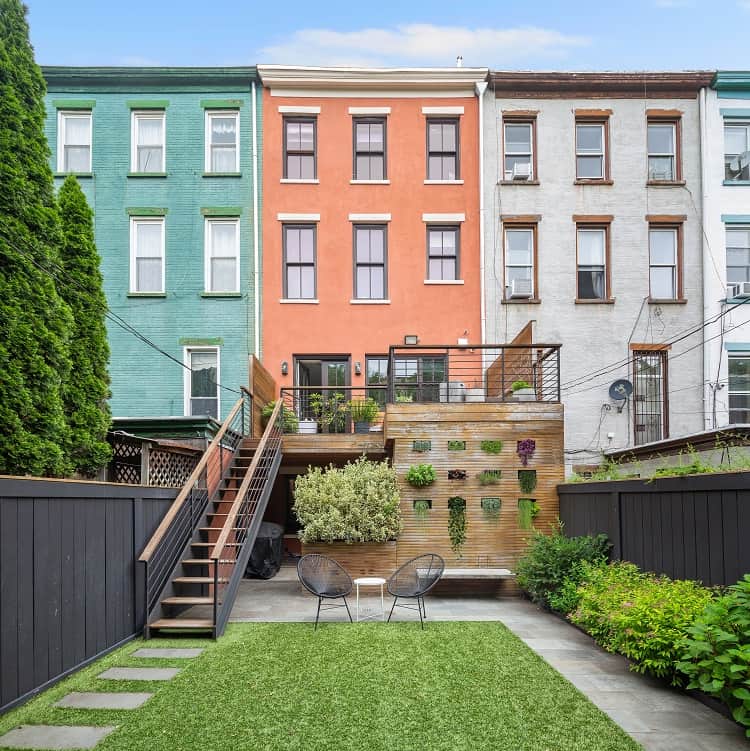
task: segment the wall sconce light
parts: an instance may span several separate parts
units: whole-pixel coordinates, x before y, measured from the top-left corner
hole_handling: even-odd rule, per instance
[[[281,374],[285,376],[288,374],[288,362],[286,361],[282,361],[281,364]]]
[[[356,361],[354,365],[354,369],[355,375],[361,375],[362,370],[361,369],[361,363],[360,361]]]
[[[417,345],[419,341],[418,335],[404,335],[404,345],[408,345],[413,346]]]

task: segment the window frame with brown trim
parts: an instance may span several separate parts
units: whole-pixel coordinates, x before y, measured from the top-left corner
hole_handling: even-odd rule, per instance
[[[610,118],[612,114],[612,110],[574,110],[574,142],[575,176],[574,184],[596,184],[609,185],[613,183],[611,176],[611,163],[610,152],[611,148],[610,129]],[[585,154],[579,155],[578,150],[578,125],[585,126],[598,125],[602,127],[602,175],[598,177],[584,177],[578,175],[578,156],[593,156]]]
[[[539,294],[538,277],[538,230],[539,216],[514,216],[512,217],[501,217],[502,227],[503,279],[505,284],[503,289],[502,304],[528,304],[541,302]],[[510,286],[508,282],[507,245],[507,230],[530,230],[532,234],[531,267],[532,295],[528,298],[510,298]]]
[[[669,345],[630,343],[630,347],[633,375],[633,441],[635,445],[640,445],[669,438],[669,402],[668,357]],[[638,410],[638,374],[636,370],[638,357],[652,357],[658,356],[660,360],[661,401],[660,406],[661,410],[660,415],[661,420],[660,429],[661,433],[659,437],[638,441],[638,418],[644,414]]]
[[[616,301],[612,295],[611,264],[611,225],[614,217],[610,215],[594,215],[590,216],[574,215],[573,220],[575,225],[576,259],[575,275],[576,279],[576,304],[612,304]],[[579,261],[579,230],[604,230],[604,280],[605,286],[603,298],[584,298],[580,296],[580,287],[579,270],[581,265]]]
[[[648,223],[649,281],[649,293],[648,302],[652,304],[683,304],[687,302],[684,293],[684,223],[687,217],[683,215],[676,216],[666,215],[647,215],[645,219]],[[675,298],[659,298],[653,296],[651,286],[651,270],[653,266],[651,252],[651,230],[670,230],[675,232],[676,253],[675,262]],[[664,266],[664,264],[657,264],[657,266]]]
[[[504,185],[518,185],[539,184],[537,152],[537,111],[509,111],[502,113],[501,144],[502,163],[501,168],[502,179],[499,181]],[[528,125],[530,129],[530,154],[531,176],[526,180],[513,180],[512,175],[509,180],[506,175],[506,160],[508,156],[506,152],[506,145],[507,141],[505,131],[507,125]]]
[[[668,186],[672,185],[679,186],[685,184],[682,171],[682,112],[677,110],[655,110],[651,109],[646,111],[646,145],[647,167],[647,184],[657,186]],[[651,155],[648,145],[648,130],[651,125],[672,125],[674,135],[674,164],[673,177],[669,179],[651,179],[650,161]]]

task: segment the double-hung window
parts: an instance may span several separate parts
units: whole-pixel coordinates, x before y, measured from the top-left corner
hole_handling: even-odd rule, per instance
[[[459,228],[455,226],[427,226],[427,279],[433,281],[454,281],[459,279]]]
[[[394,360],[393,385],[395,401],[438,402],[441,397],[441,386],[443,390],[442,395],[445,399],[447,376],[447,365],[445,356],[397,356]]]
[[[316,131],[317,119],[313,117],[285,117],[283,122],[284,130],[284,145],[283,178],[291,180],[314,180],[317,176],[316,151]]]
[[[535,286],[535,228],[528,226],[517,226],[509,225],[504,227],[505,271],[505,281],[506,299],[526,299],[535,297],[536,293]]]
[[[379,355],[368,355],[366,358],[366,383],[368,387],[367,393],[367,397],[373,399],[379,406],[381,410],[385,408],[387,396],[388,372],[388,357]]]
[[[185,362],[186,366],[184,387],[185,393],[185,414],[189,416],[208,416],[218,419],[220,406],[219,395],[220,372],[219,349],[215,347],[194,349],[188,347],[185,351]]]
[[[384,300],[387,296],[387,275],[386,271],[387,249],[387,231],[385,225],[355,225],[353,229],[354,235],[354,299]]]
[[[88,111],[74,111],[68,112],[58,111],[58,172],[67,173],[88,173],[92,171],[91,160],[92,128],[92,113]]]
[[[607,177],[607,133],[608,121],[577,120],[575,127],[576,159],[576,180],[597,180],[604,181]]]
[[[224,111],[214,110],[206,110],[206,152],[205,169],[206,173],[236,173],[240,171],[239,156],[239,111],[235,110]]]
[[[239,262],[240,240],[239,233],[240,223],[238,218],[205,219],[205,247],[206,251],[205,268],[205,290],[210,293],[236,293],[240,291],[240,266]]]
[[[157,111],[139,112],[133,111],[132,119],[131,172],[136,173],[165,173],[165,111]]]
[[[730,353],[728,361],[729,424],[750,423],[750,351],[741,353]]]
[[[141,218],[131,217],[130,238],[130,293],[165,293],[165,221],[163,217],[155,217]]]
[[[452,181],[459,179],[459,120],[455,118],[427,118],[427,180]]]
[[[660,440],[668,436],[667,387],[667,350],[633,351],[634,385],[633,396],[634,400],[635,444],[642,444]]]
[[[316,225],[283,225],[284,263],[284,298],[298,300],[315,299],[316,295]]]
[[[364,180],[368,181],[385,180],[387,176],[386,161],[386,118],[355,118],[353,122],[354,134],[354,155],[353,176],[354,180]]]
[[[595,226],[577,225],[577,298],[581,300],[605,300],[609,298],[607,265],[608,261],[608,226]]]
[[[750,181],[750,123],[744,122],[725,121],[724,128],[724,147],[725,181]]]
[[[648,176],[648,180],[652,182],[672,182],[679,179],[679,166],[677,158],[678,125],[675,121],[670,122],[651,120],[647,124]]]
[[[650,284],[650,299],[655,300],[674,300],[681,297],[681,283],[679,263],[680,229],[677,227],[649,226]]]
[[[524,122],[510,120],[504,123],[504,181],[526,181],[535,179],[534,160],[534,121]]]
[[[726,231],[727,284],[732,285],[750,281],[750,226],[727,226]]]

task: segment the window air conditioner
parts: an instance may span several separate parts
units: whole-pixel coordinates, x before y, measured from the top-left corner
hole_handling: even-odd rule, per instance
[[[739,293],[739,289],[740,285],[738,284],[728,284],[726,291],[726,298],[731,299],[736,298]]]
[[[741,299],[745,299],[750,298],[750,282],[742,282],[734,286],[736,290],[734,296],[736,298]]]
[[[512,180],[529,180],[531,176],[531,163],[517,163],[513,165],[512,176]]]
[[[510,299],[517,299],[530,298],[532,294],[532,281],[529,279],[512,279],[510,287]]]

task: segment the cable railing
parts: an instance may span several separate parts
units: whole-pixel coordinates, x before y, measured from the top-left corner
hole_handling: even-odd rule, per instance
[[[212,563],[214,581],[212,587],[214,634],[216,638],[223,633],[239,583],[243,575],[251,549],[261,523],[265,509],[281,459],[283,426],[282,400],[278,400],[256,449],[249,467],[240,484],[224,523],[210,554],[209,559]]]
[[[215,490],[226,477],[243,438],[249,433],[252,410],[252,395],[243,387],[242,394],[230,411],[227,417],[144,549],[139,559],[145,566],[145,615],[147,624],[150,615],[158,603],[162,591],[166,585],[186,546],[192,538],[195,527],[204,516],[210,498]]]

